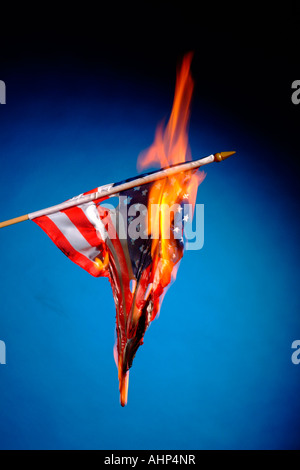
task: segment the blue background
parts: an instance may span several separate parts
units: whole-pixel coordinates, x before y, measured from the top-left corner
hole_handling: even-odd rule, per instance
[[[0,233],[1,285],[0,339],[6,342],[8,364],[0,366],[0,449],[260,449],[299,448],[300,367],[291,362],[291,343],[300,336],[299,293],[299,268],[298,173],[292,150],[300,111],[290,101],[290,83],[297,77],[286,76],[278,99],[288,102],[280,111],[280,122],[262,125],[259,109],[256,115],[248,98],[249,114],[238,114],[238,105],[243,86],[236,90],[228,85],[223,102],[211,87],[208,94],[200,91],[208,85],[199,70],[207,65],[200,54],[195,54],[195,91],[189,131],[191,151],[194,159],[222,150],[236,150],[238,154],[221,164],[207,166],[206,178],[199,188],[197,202],[205,205],[205,240],[203,250],[185,252],[175,283],[170,288],[164,300],[159,318],[153,322],[135,359],[130,373],[128,405],[123,409],[119,403],[117,372],[113,357],[115,308],[108,280],[94,278],[68,260],[33,222],[29,222],[2,229]],[[3,220],[47,207],[103,184],[118,181],[137,174],[136,164],[139,153],[152,143],[156,126],[171,110],[175,80],[175,61],[164,70],[148,71],[144,61],[144,75],[123,66],[117,69],[100,60],[98,64],[59,60],[31,59],[12,59],[2,77],[7,86],[7,104],[0,107],[1,146],[0,213]],[[280,126],[286,131],[280,135],[277,131]],[[270,105],[261,101],[262,110]],[[266,111],[272,115],[276,105]]]

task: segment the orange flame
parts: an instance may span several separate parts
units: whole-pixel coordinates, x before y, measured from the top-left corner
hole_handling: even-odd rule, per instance
[[[164,131],[162,122],[157,128],[154,142],[149,149],[141,153],[138,159],[138,166],[140,170],[157,163],[163,167],[167,167],[172,164],[177,164],[186,160],[187,153],[189,153],[187,128],[190,112],[190,105],[194,84],[193,80],[190,74],[190,67],[193,53],[190,53],[184,56],[181,67],[177,72],[174,100],[170,118]]]
[[[188,53],[184,57],[181,65],[177,72],[174,100],[170,117],[165,129],[162,122],[157,128],[154,141],[150,148],[140,154],[138,160],[138,166],[139,170],[158,164],[162,167],[167,168],[172,165],[181,163],[191,159],[187,130],[190,116],[190,106],[194,85],[190,72],[192,53]],[[156,182],[152,187],[149,197],[148,224],[148,234],[156,233],[158,229],[161,236],[152,243],[152,256],[155,260],[155,252],[159,257],[160,268],[156,270],[157,275],[154,281],[154,287],[160,284],[165,285],[169,284],[171,277],[175,279],[177,271],[168,249],[169,232],[171,219],[175,215],[170,213],[170,208],[181,198],[188,198],[188,202],[194,207],[199,183],[204,179],[204,172],[199,174],[183,172],[164,180]],[[153,204],[159,205],[159,210],[150,210]]]
[[[203,180],[204,173],[197,176],[193,170],[159,180],[151,185],[148,200],[148,234],[151,238],[151,266],[145,268],[140,276],[127,291],[124,309],[122,293],[117,291],[112,281],[114,291],[119,299],[117,309],[117,342],[114,352],[118,373],[121,406],[125,406],[127,402],[129,370],[138,347],[143,344],[143,337],[149,325],[158,313],[167,288],[175,278],[181,257],[183,253],[182,245],[175,235],[175,228],[180,231],[175,222],[175,212],[185,199],[190,204],[195,205],[198,183]],[[188,53],[183,59],[182,64],[177,73],[174,102],[169,120],[165,128],[162,124],[157,128],[153,145],[139,156],[138,162],[139,170],[153,164],[166,168],[184,162],[190,157],[187,132],[190,110],[190,105],[193,89],[193,81],[190,74],[190,69],[192,54]]]

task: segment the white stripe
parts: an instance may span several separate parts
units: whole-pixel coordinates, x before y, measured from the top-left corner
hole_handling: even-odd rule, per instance
[[[95,258],[101,253],[96,248],[91,246],[78,230],[76,226],[72,223],[66,214],[61,212],[59,212],[54,214],[48,215],[48,218],[53,221],[53,222],[65,237],[75,250],[94,262]]]
[[[90,223],[94,226],[98,237],[104,241],[108,235],[102,222],[99,215],[98,210],[95,204],[93,203],[87,203],[79,206],[85,214]]]

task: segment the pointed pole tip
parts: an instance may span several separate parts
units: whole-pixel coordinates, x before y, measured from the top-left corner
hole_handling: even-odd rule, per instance
[[[215,161],[219,162],[224,160],[231,156],[232,155],[236,153],[236,151],[227,151],[225,152],[221,152],[214,154],[215,160]]]

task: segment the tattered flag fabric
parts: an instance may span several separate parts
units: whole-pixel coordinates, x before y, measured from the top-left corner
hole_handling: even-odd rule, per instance
[[[184,249],[184,223],[192,219],[198,186],[205,176],[203,172],[196,174],[197,168],[212,162],[220,162],[236,152],[223,152],[208,156],[197,161],[191,161],[187,133],[187,126],[189,118],[189,108],[193,87],[193,81],[190,75],[191,52],[184,57],[177,74],[174,100],[170,118],[165,128],[162,124],[157,128],[154,141],[148,150],[140,155],[138,162],[140,169],[158,165],[164,169],[115,184],[103,186],[58,205],[6,221],[0,223],[0,228],[27,220],[33,220],[71,260],[95,277],[106,276],[111,283],[116,309],[116,327],[117,339],[114,352],[118,373],[121,405],[125,405],[127,401],[129,371],[138,348],[142,345],[145,332],[157,314],[167,288],[175,277]],[[113,206],[111,197],[117,198],[117,204]]]
[[[182,222],[192,216],[198,186],[205,174],[196,175],[194,170],[190,170],[145,184],[132,186],[115,194],[118,198],[117,207],[105,207],[105,188],[98,188],[93,192],[100,192],[100,199],[80,205],[80,195],[77,206],[33,219],[50,237],[59,248],[72,260],[94,276],[105,276],[109,278],[112,287],[116,310],[116,323],[117,343],[115,347],[115,358],[118,369],[118,373],[121,405],[125,405],[127,401],[129,370],[138,348],[143,342],[144,335],[149,325],[158,313],[160,304],[167,287],[175,276],[179,262],[183,255],[184,242]],[[189,154],[187,127],[189,116],[189,108],[193,87],[193,81],[190,75],[191,53],[185,56],[177,73],[174,101],[170,118],[164,130],[162,124],[157,129],[154,142],[150,148],[141,155],[138,162],[141,168],[157,165],[168,168],[185,163]],[[189,214],[183,209],[185,205],[192,208]]]
[[[80,200],[83,195],[78,196],[78,205],[46,216],[38,217],[32,220],[42,228],[52,240],[71,260],[96,277],[107,276],[111,284],[116,308],[116,324],[117,342],[115,348],[115,359],[117,363],[121,405],[125,405],[127,401],[128,373],[137,350],[143,342],[144,335],[149,325],[158,313],[160,301],[166,288],[170,284],[175,267],[182,257],[184,248],[183,231],[184,205],[189,203],[189,186],[193,172],[181,172],[177,178],[167,178],[132,188],[114,195],[118,200],[118,207],[108,207],[109,198],[105,196],[88,203],[80,204]],[[176,182],[180,179],[180,186],[176,187]],[[96,188],[93,192],[99,192],[102,188]],[[106,187],[119,186],[117,183]]]

